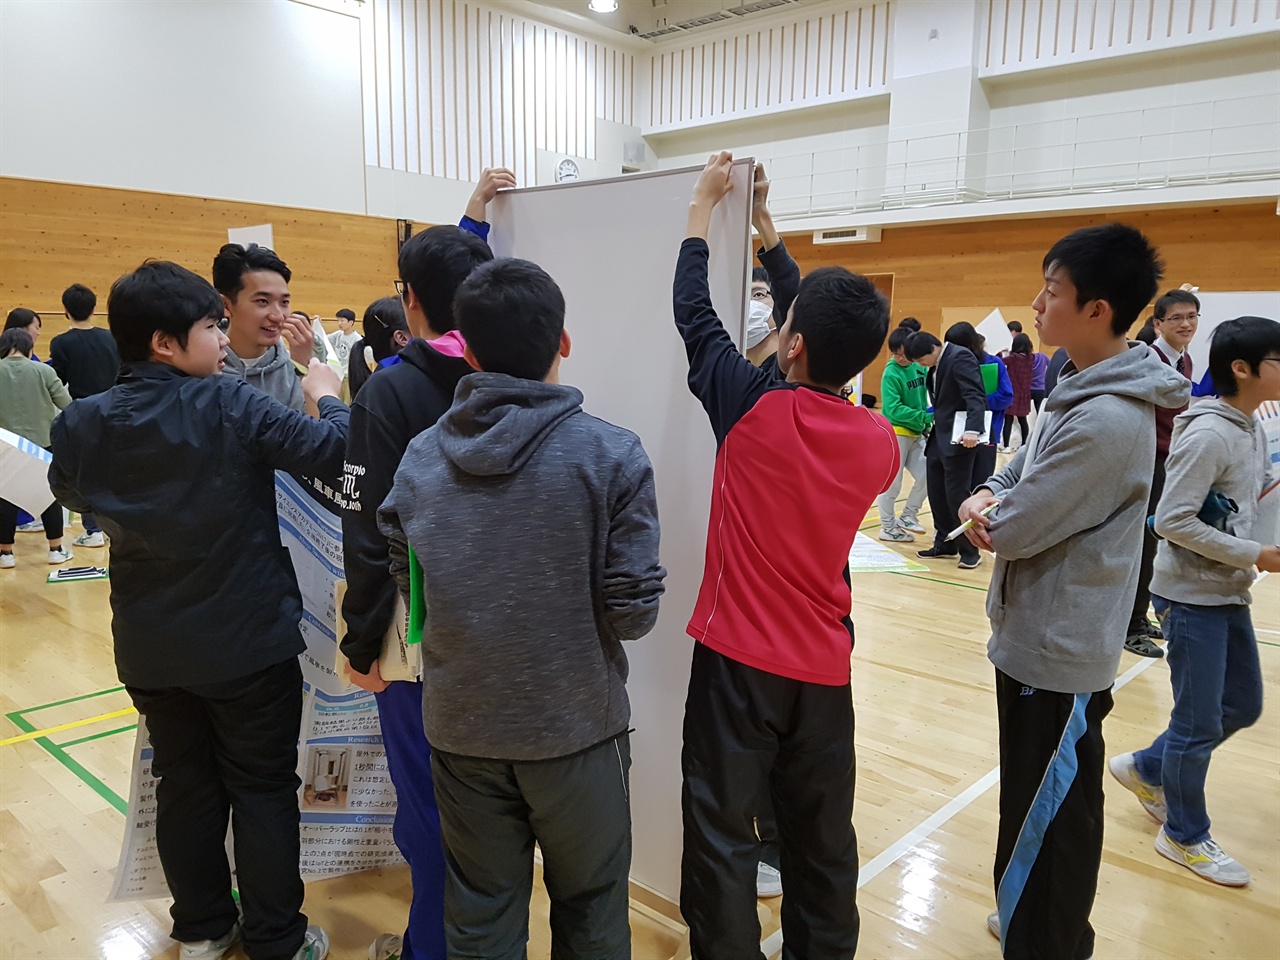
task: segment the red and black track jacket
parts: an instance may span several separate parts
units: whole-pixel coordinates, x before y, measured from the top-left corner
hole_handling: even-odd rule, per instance
[[[689,387],[706,409],[718,443],[703,581],[687,633],[723,655],[754,668],[801,681],[837,686],[849,683],[852,627],[848,558],[857,531],[874,498],[887,489],[899,469],[898,443],[891,427],[880,415],[825,391],[779,381],[749,363],[737,349],[714,310],[707,281],[708,249],[704,240],[690,238],[682,246],[674,279],[675,324],[684,339],[690,364]]]

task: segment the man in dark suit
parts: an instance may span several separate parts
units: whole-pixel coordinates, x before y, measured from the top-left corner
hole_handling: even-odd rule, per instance
[[[961,569],[974,569],[982,560],[977,548],[963,536],[947,543],[945,536],[959,524],[958,509],[970,493],[973,467],[979,439],[985,428],[986,396],[977,359],[970,349],[955,342],[942,344],[932,335],[924,332],[914,335],[905,348],[908,358],[931,368],[925,381],[933,404],[935,426],[926,443],[927,479],[930,505],[935,527],[934,546],[918,552],[918,556],[929,559],[958,555]],[[952,442],[956,416],[964,416],[965,428],[959,443]]]

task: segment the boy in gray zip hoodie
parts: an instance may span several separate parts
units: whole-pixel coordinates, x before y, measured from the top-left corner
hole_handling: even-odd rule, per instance
[[[1162,825],[1154,842],[1157,852],[1209,880],[1228,886],[1243,886],[1251,880],[1248,871],[1211,839],[1204,789],[1211,752],[1233,733],[1254,724],[1262,710],[1263,687],[1256,641],[1249,609],[1254,570],[1280,572],[1280,546],[1260,544],[1255,527],[1259,500],[1271,479],[1266,437],[1253,415],[1261,402],[1280,400],[1280,322],[1256,317],[1241,317],[1219,325],[1210,346],[1209,369],[1219,399],[1205,399],[1177,417],[1173,425],[1166,485],[1153,522],[1160,542],[1151,587],[1169,642],[1168,658],[1174,701],[1168,728],[1146,749],[1111,759],[1110,771]],[[1221,520],[1205,512],[1206,500],[1213,493],[1230,499],[1236,509]]]
[[[1124,334],[1156,292],[1162,268],[1156,252],[1139,231],[1116,223],[1081,229],[1058,241],[1043,260],[1044,286],[1033,304],[1041,342],[1066,347],[1069,358],[1030,438],[1009,464],[960,507],[960,520],[975,520],[969,539],[997,555],[986,607],[993,631],[987,652],[996,669],[1001,771],[999,832],[994,869],[998,909],[987,921],[1006,958],[1082,960],[1093,955],[1094,935],[1089,919],[1101,859],[1104,751],[1100,724],[1112,706],[1111,693],[1132,603],[1155,455],[1155,407],[1186,404],[1191,384],[1140,344],[1128,344]],[[996,502],[1001,506],[990,520],[978,512]]]
[[[652,467],[637,435],[584,413],[581,392],[558,382],[559,361],[570,354],[562,294],[552,279],[533,263],[508,259],[482,264],[457,290],[454,313],[475,373],[460,380],[451,410],[410,443],[378,519],[390,546],[391,568],[403,592],[408,586],[408,546],[421,564],[427,613],[423,639],[423,711],[446,858],[445,923],[449,956],[515,958],[525,956],[534,842],[540,844],[551,903],[553,956],[629,958],[628,885],[630,842],[627,662],[622,643],[645,636],[656,622],[665,571],[659,563],[659,529]]]

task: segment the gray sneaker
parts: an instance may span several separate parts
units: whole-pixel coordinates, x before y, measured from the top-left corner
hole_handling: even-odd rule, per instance
[[[1216,842],[1209,838],[1199,843],[1184,845],[1170,839],[1162,826],[1156,837],[1155,846],[1157,852],[1174,862],[1183,865],[1198,875],[1220,885],[1237,887],[1249,884],[1251,877],[1248,871],[1233,858],[1226,854]]]
[[[1108,768],[1115,779],[1124,787],[1134,793],[1144,810],[1157,822],[1164,823],[1167,818],[1167,810],[1162,787],[1152,785],[1143,780],[1138,772],[1133,752],[1113,757],[1108,764]]]
[[[241,927],[238,922],[223,936],[216,939],[185,943],[180,944],[180,960],[219,960],[232,950],[241,940]]]
[[[1124,641],[1125,650],[1140,656],[1156,659],[1165,657],[1165,651],[1158,645],[1154,641],[1145,630],[1143,632],[1130,634]]]
[[[882,541],[891,542],[915,542],[915,536],[899,527],[895,526],[888,529],[882,529],[879,535],[878,539]]]
[[[773,898],[781,895],[783,891],[780,871],[761,860],[758,864],[757,879],[757,898]]]

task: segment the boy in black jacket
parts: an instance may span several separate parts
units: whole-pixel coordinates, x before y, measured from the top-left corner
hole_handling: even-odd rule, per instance
[[[458,286],[479,265],[494,258],[486,242],[485,206],[501,188],[514,186],[514,176],[506,169],[486,169],[459,226],[437,225],[410,238],[401,248],[398,267],[406,317],[415,338],[399,352],[398,363],[379,370],[362,386],[354,403],[342,485],[349,505],[343,514],[344,560],[347,588],[342,611],[347,629],[340,648],[349,661],[349,678],[357,685],[376,694],[389,773],[397,791],[395,840],[412,871],[413,898],[404,935],[382,934],[370,948],[372,960],[444,960],[444,863],[431,776],[430,749],[422,727],[422,683],[410,681],[385,682],[379,673],[378,658],[395,609],[395,585],[389,573],[388,544],[377,525],[376,513],[391,488],[394,474],[411,439],[436,422],[452,403],[457,383],[473,370],[463,357],[464,344],[453,319],[453,299]]]
[[[446,855],[446,933],[449,957],[512,958],[525,956],[535,841],[540,845],[551,903],[552,957],[629,959],[628,886],[630,839],[627,659],[622,644],[647,635],[656,621],[665,572],[658,562],[659,530],[652,467],[637,435],[584,413],[580,391],[558,383],[559,362],[570,353],[562,293],[547,273],[527,261],[504,259],[481,266],[459,289],[455,311],[475,373],[461,381],[451,410],[410,444],[379,517],[402,593],[407,588],[407,544],[421,562],[427,612],[423,641],[422,723],[432,747],[431,765]]]
[[[171,913],[184,960],[217,960],[242,937],[224,845],[229,812],[232,818],[246,952],[252,960],[324,960],[328,938],[301,913],[297,747],[302,710],[301,599],[290,557],[280,541],[275,496],[274,470],[339,469],[345,444],[348,410],[337,398],[341,381],[316,360],[301,387],[320,410],[320,421],[297,412],[222,372],[228,338],[217,328],[223,309],[214,288],[193,273],[172,263],[150,261],[113,284],[108,305],[109,324],[124,365],[119,384],[100,394],[74,402],[52,426],[50,484],[60,501],[76,511],[93,512],[112,539],[112,628],[118,674],[148,727],[158,785],[157,842],[160,859],[174,902]]]

